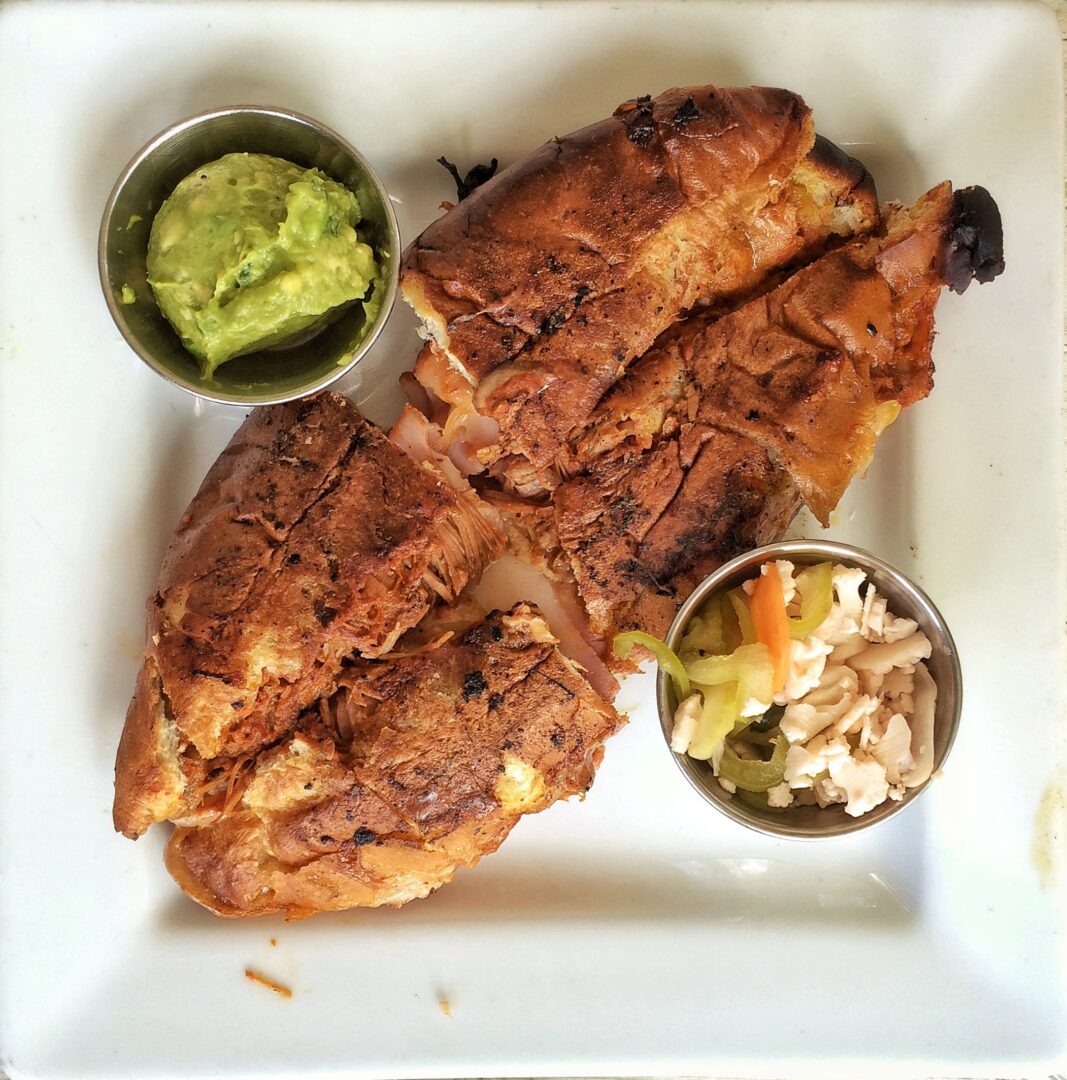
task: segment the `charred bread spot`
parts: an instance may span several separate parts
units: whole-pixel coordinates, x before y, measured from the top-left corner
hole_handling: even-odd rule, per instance
[[[556,333],[566,322],[568,317],[567,312],[563,309],[558,309],[543,319],[539,327],[539,333],[543,336],[550,336]]]
[[[230,685],[232,681],[232,675],[214,672],[198,667],[191,667],[190,672],[193,676],[220,681],[226,685]]]
[[[321,601],[316,601],[313,606],[313,612],[316,619],[324,628],[329,626],[336,618],[338,614],[338,610],[325,604]]]
[[[877,192],[874,179],[862,163],[848,154],[830,140],[816,133],[814,143],[807,159],[817,168],[837,175],[848,184],[850,197],[862,192],[873,201],[877,201]],[[842,202],[843,198],[839,196],[838,203]]]
[[[633,145],[644,148],[651,143],[655,135],[652,100],[650,95],[645,95],[624,104],[616,112],[616,116],[620,117],[625,125],[627,138]]]
[[[699,111],[692,96],[690,94],[675,112],[672,118],[673,124],[678,127],[682,127],[691,122],[699,118]]]
[[[484,675],[481,671],[468,672],[464,676],[462,694],[464,701],[468,701],[475,697],[480,696],[488,687],[488,683]]]
[[[352,434],[346,456],[350,456],[357,452],[362,451],[380,441],[378,434],[368,427],[362,427]]]
[[[465,631],[460,639],[462,644],[476,649],[483,649],[486,644],[486,627],[484,623],[479,623],[472,626]],[[492,640],[498,640],[494,636]]]
[[[949,225],[941,251],[944,278],[949,288],[956,293],[963,293],[973,279],[981,283],[990,282],[1002,273],[1005,267],[1003,247],[1003,232],[1001,216],[996,202],[984,187],[974,186],[954,192]]]
[[[365,846],[376,842],[377,836],[373,831],[361,825],[353,834],[352,839],[356,846]]]

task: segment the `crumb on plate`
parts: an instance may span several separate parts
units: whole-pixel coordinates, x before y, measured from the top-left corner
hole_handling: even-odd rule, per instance
[[[266,977],[250,968],[246,968],[244,973],[247,979],[262,986],[289,1000],[293,995],[291,989],[277,982]]]

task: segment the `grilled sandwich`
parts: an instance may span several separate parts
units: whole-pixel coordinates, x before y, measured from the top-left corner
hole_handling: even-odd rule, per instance
[[[879,434],[906,407],[927,396],[933,384],[934,307],[945,286],[960,293],[974,280],[988,282],[1003,270],[1001,219],[995,203],[982,187],[955,191],[945,182],[910,207],[890,206],[879,234],[854,241],[797,271],[777,288],[722,317],[696,315],[665,334],[604,399],[574,448],[584,472],[559,486],[553,498],[558,544],[569,560],[595,634],[606,639],[619,630],[637,627],[662,636],[687,593],[719,564],[752,547],[778,538],[802,503],[824,524],[851,479],[867,470]]]
[[[587,790],[603,752],[603,741],[622,725],[619,716],[592,689],[579,669],[562,655],[539,612],[526,604],[505,612],[495,612],[457,632],[378,658],[356,658],[339,673],[336,691],[306,712],[285,740],[259,756],[227,814],[173,832],[167,851],[167,866],[183,889],[200,903],[224,917],[280,912],[291,918],[327,910],[400,904],[425,896],[500,846],[520,817]]]
[[[863,166],[814,133],[810,111],[798,96],[782,89],[700,87],[677,89],[623,103],[611,117],[546,145],[496,176],[427,228],[406,253],[401,276],[401,292],[423,321],[429,340],[414,369],[453,458],[468,473],[488,469],[512,492],[528,496],[548,491],[575,468],[569,442],[603,394],[680,314],[700,304],[730,303],[764,286],[768,275],[818,255],[835,241],[868,231],[878,223],[878,207],[873,182]]]
[[[115,828],[134,838],[156,821],[180,818],[226,801],[237,776],[261,749],[284,735],[304,710],[332,690],[343,660],[355,652],[370,657],[384,654],[438,602],[451,603],[504,546],[496,515],[465,483],[457,490],[431,463],[412,460],[338,395],[324,394],[306,401],[255,410],[209,472],[171,539],[147,614],[147,647],[116,759]]]

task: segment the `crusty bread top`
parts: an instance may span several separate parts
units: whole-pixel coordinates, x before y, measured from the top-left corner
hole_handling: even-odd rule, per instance
[[[121,831],[138,833],[154,820],[189,810],[184,785],[172,783],[179,773],[167,754],[184,754],[186,766],[245,755],[282,734],[306,706],[328,691],[343,658],[355,651],[371,657],[385,651],[441,597],[450,601],[502,546],[502,538],[481,514],[473,492],[456,492],[431,465],[414,462],[338,395],[323,394],[309,400],[255,410],[216,461],[182,519],[165,555],[158,588],[148,605],[148,656],[128,717],[117,763],[115,817]],[[169,806],[160,791],[170,790]]]
[[[775,289],[719,319],[702,313],[667,331],[602,401],[576,448],[584,473],[565,482],[552,494],[558,541],[569,560],[595,631],[604,636],[635,627],[663,635],[679,603],[700,578],[743,550],[777,538],[799,505],[800,495],[824,523],[850,480],[866,468],[879,433],[900,409],[926,396],[932,385],[933,311],[944,286],[962,291],[972,279],[989,280],[1003,269],[1001,228],[995,204],[981,188],[954,192],[947,183],[934,188],[911,207],[890,206],[882,233],[843,246],[796,272]]]
[[[780,89],[719,89],[709,87],[670,90],[656,98],[626,102],[609,118],[548,143],[494,177],[425,230],[405,254],[401,288],[434,331],[438,341],[476,381],[522,348],[530,338],[570,316],[577,297],[597,297],[616,281],[616,270],[682,210],[755,182],[762,186],[770,179],[784,180],[813,143],[809,111],[797,95]]]
[[[779,90],[696,87],[626,103],[609,119],[548,144],[485,185],[424,231],[405,255],[401,290],[432,333],[433,348],[414,373],[437,396],[447,384],[450,404],[468,412],[472,407],[498,424],[498,441],[479,456],[515,492],[534,495],[571,470],[567,440],[634,357],[644,353],[656,336],[692,305],[740,297],[759,287],[769,273],[822,252],[833,237],[871,230],[879,218],[873,182],[863,167],[814,133],[808,110],[796,95]]]
[[[604,740],[624,722],[592,689],[577,668],[560,654],[542,616],[527,604],[493,613],[437,647],[357,662],[345,669],[335,696],[301,719],[297,732],[261,756],[234,812],[204,827],[177,831],[168,848],[168,866],[185,891],[217,913],[232,916],[281,910],[295,917],[321,910],[400,903],[425,895],[499,846],[518,818],[589,788]]]
[[[700,424],[669,424],[668,431],[646,447],[633,437],[595,462],[588,473],[566,481],[552,494],[558,541],[568,560],[588,615],[591,631],[606,640],[623,631],[639,629],[664,638],[682,601],[704,576],[740,553],[778,538],[800,506],[799,496],[787,473],[754,441]]]

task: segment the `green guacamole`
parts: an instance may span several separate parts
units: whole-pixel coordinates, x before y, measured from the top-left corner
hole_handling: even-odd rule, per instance
[[[152,225],[147,256],[148,279],[160,308],[191,353],[200,359],[202,375],[208,379],[224,361],[295,336],[341,305],[368,297],[379,275],[373,249],[359,237],[356,227],[363,216],[355,194],[315,169],[306,169],[272,156],[234,153],[203,166],[182,180],[159,210]]]

